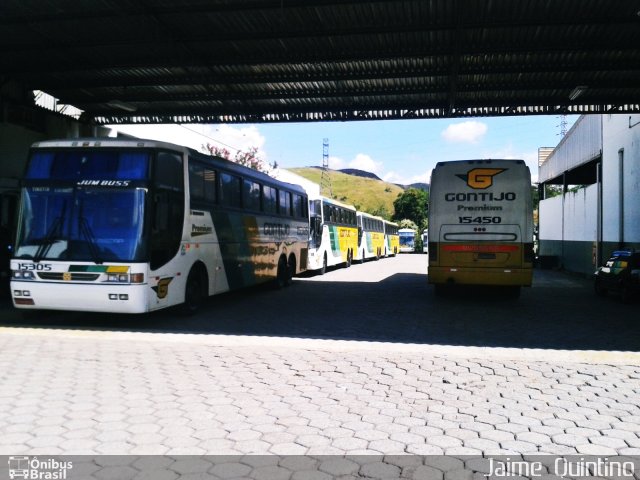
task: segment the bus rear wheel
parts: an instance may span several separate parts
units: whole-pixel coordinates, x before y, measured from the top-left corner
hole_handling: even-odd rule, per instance
[[[352,255],[351,250],[348,250],[347,255],[347,259],[345,263],[345,268],[349,268],[352,264]]]
[[[287,278],[286,282],[287,286],[291,285],[293,282],[293,277],[295,276],[296,270],[296,260],[295,255],[291,254],[289,257],[288,263],[287,274]]]
[[[278,263],[276,276],[275,283],[276,288],[281,289],[288,285],[289,269],[287,262],[283,254],[279,259]]]

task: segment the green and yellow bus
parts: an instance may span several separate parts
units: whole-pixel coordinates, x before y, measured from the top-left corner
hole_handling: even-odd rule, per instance
[[[384,221],[381,217],[374,216],[364,212],[357,212],[357,235],[358,245],[354,260],[361,262],[373,258],[377,260],[384,255],[385,249],[385,236]]]
[[[21,190],[21,206],[16,244],[11,262],[11,292],[14,304],[17,308],[72,310],[130,313],[145,312],[178,305],[187,313],[195,312],[207,296],[270,281],[281,287],[289,284],[294,275],[306,269],[309,231],[307,193],[299,186],[278,181],[260,172],[180,146],[149,140],[98,139],[45,141],[32,146]]]
[[[309,199],[309,251],[307,269],[311,271],[317,271],[321,274],[325,273],[328,267],[339,265],[351,266],[357,245],[356,208],[326,197],[321,196]]]
[[[508,287],[513,296],[519,295],[521,286],[531,286],[533,261],[533,220],[530,170],[523,160],[463,160],[438,163],[432,173],[430,189],[428,267],[428,282],[435,285],[437,294],[446,285],[495,285]]]
[[[398,231],[399,227],[398,224],[384,220],[385,240],[385,249],[384,256],[395,256],[399,251],[399,236]]]

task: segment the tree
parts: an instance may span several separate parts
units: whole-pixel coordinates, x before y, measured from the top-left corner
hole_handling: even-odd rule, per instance
[[[416,230],[421,230],[427,226],[427,217],[428,193],[420,189],[410,188],[399,194],[393,204],[394,208],[393,220],[398,221],[405,219],[409,219],[417,226]]]
[[[251,147],[246,151],[238,150],[232,158],[230,151],[225,148],[218,147],[210,144],[207,144],[202,147],[211,155],[220,157],[246,167],[269,174],[272,168],[277,168],[277,164],[271,165],[257,156],[258,148],[256,147]]]
[[[398,222],[399,224],[399,228],[406,228],[415,230],[417,233],[418,229],[418,226],[412,220],[408,219],[403,219]]]

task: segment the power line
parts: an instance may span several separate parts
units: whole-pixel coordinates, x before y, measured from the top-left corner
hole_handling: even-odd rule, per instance
[[[197,134],[215,142],[239,152],[242,151],[241,149],[227,144],[210,136],[196,130],[194,130],[182,124],[177,124],[181,127],[189,131]]]

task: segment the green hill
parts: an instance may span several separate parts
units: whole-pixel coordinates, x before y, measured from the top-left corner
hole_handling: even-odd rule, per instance
[[[400,186],[383,181],[346,174],[336,171],[329,171],[334,199],[354,206],[359,210],[390,219],[394,211],[393,202],[403,190]],[[322,171],[318,168],[308,167],[306,168],[289,168],[290,171],[316,183],[320,184]],[[322,191],[323,195],[328,196],[328,192]]]

